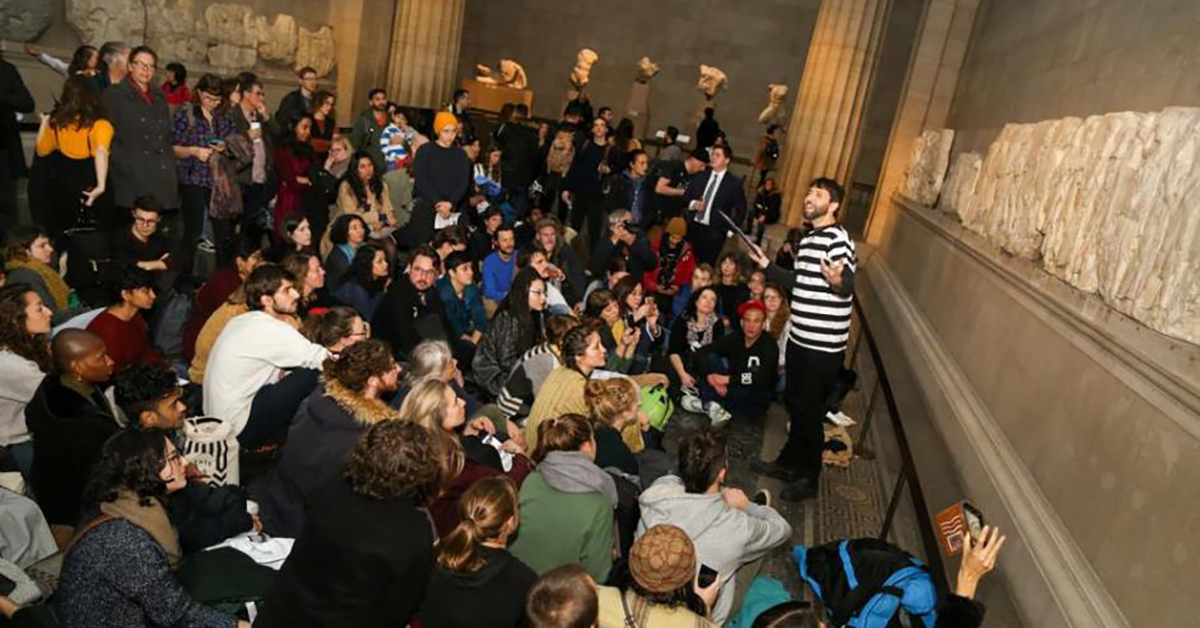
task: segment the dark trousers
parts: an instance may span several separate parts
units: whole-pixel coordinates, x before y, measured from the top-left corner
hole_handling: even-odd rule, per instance
[[[709,219],[715,223],[706,225],[693,221],[689,223],[687,237],[693,248],[697,263],[707,263],[716,268],[717,260],[724,245],[727,226],[716,226],[715,221],[724,221],[714,212]]]
[[[699,380],[697,386],[700,398],[704,401],[715,401],[731,414],[741,416],[751,416],[765,414],[769,407],[772,397],[772,390],[755,387],[740,385],[731,380],[725,396],[720,396],[714,387],[705,378]],[[728,368],[725,360],[710,356],[712,361],[707,372],[728,375]]]
[[[823,421],[826,411],[826,401],[836,382],[844,362],[845,351],[830,353],[807,349],[790,342],[787,347],[786,370],[787,383],[784,397],[790,416],[790,430],[787,442],[776,460],[783,466],[798,471],[815,486],[822,470],[822,452],[824,441]]]
[[[586,218],[587,225],[587,241],[589,245],[589,251],[595,248],[601,234],[604,216],[603,197],[591,197],[575,194],[571,211],[571,227],[579,234]]]
[[[207,213],[211,196],[211,189],[202,186],[183,183],[180,187],[181,209],[183,225],[183,231],[176,254],[182,263],[179,267],[183,272],[191,272],[196,251],[196,246],[201,236],[205,214]]]
[[[247,423],[238,437],[239,442],[243,448],[253,448],[270,443],[282,443],[292,420],[302,402],[316,389],[320,372],[314,369],[297,368],[277,382],[264,386],[255,395]]]
[[[264,222],[269,200],[267,184],[249,183],[242,185],[243,211],[241,218],[242,233],[260,236],[264,233]]]

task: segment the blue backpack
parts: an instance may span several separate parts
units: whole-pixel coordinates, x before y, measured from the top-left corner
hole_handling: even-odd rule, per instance
[[[858,628],[898,628],[903,625],[900,618],[902,613],[919,620],[928,628],[933,628],[936,621],[937,594],[928,568],[910,554],[884,541],[876,539],[847,539],[813,547],[796,546],[793,551],[800,575],[824,604],[832,626]]]

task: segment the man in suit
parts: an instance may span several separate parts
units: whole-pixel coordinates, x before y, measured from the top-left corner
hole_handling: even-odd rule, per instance
[[[688,232],[688,237],[694,249],[698,262],[715,265],[730,226],[718,211],[736,222],[746,211],[746,201],[743,191],[742,180],[728,171],[732,158],[732,152],[726,145],[713,146],[710,153],[710,168],[694,176],[684,196],[687,209],[690,213]]]

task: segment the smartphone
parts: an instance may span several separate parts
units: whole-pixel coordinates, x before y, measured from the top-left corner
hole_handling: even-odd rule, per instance
[[[972,547],[982,540],[983,529],[984,525],[984,517],[982,512],[970,503],[964,501],[962,505],[965,522],[971,539]]]
[[[706,588],[716,581],[719,572],[702,563],[697,579],[697,583],[700,588]]]

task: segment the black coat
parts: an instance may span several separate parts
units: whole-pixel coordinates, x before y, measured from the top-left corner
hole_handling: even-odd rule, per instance
[[[591,269],[594,276],[603,277],[613,257],[620,255],[626,259],[628,272],[640,283],[645,272],[657,267],[658,259],[646,236],[640,233],[636,237],[632,245],[627,245],[623,242],[613,243],[610,237],[601,238],[592,254]]]
[[[278,464],[270,473],[261,505],[266,529],[271,535],[295,538],[301,533],[305,519],[305,500],[337,470],[342,467],[351,449],[370,424],[399,414],[378,401],[370,402],[339,385],[327,381],[317,388],[301,406],[289,428],[287,439]]]
[[[510,123],[503,126],[497,133],[496,139],[502,150],[502,159],[501,168],[506,187],[524,193],[533,181],[539,166],[539,150],[536,130],[521,124]]]
[[[371,322],[374,337],[388,342],[398,359],[403,358],[421,341],[431,339],[445,340],[449,338],[448,331],[451,327],[445,315],[444,306],[436,290],[432,287],[424,292],[424,303],[420,294],[407,277],[402,275],[392,285],[377,308]]]
[[[161,90],[152,87],[150,104],[137,92],[129,78],[121,83],[110,87],[102,93],[106,116],[114,128],[111,153],[110,175],[116,206],[132,207],[137,198],[152,194],[166,208],[179,208],[177,169],[172,140],[172,121],[166,100]]]
[[[290,628],[298,626],[309,628],[388,628],[407,625],[424,596],[433,561],[434,529],[427,514],[402,499],[375,500],[355,493],[337,472],[333,478],[312,494],[303,530],[278,576],[276,584],[255,624],[257,628]]]
[[[474,628],[484,626],[496,628],[514,628],[519,625],[528,625],[524,618],[524,602],[538,575],[533,570],[505,550],[479,546],[475,552],[486,560],[485,566],[473,574],[457,574],[435,566],[432,571],[418,618],[423,628]]]
[[[186,556],[221,542],[231,537],[251,530],[254,525],[246,507],[246,499],[235,486],[210,486],[194,480],[183,489],[168,496],[165,506],[171,522],[178,531],[181,549]]]
[[[35,102],[15,66],[0,58],[0,165],[7,167],[3,174],[14,179],[26,176],[27,171],[18,124],[15,113],[32,113],[35,108]]]
[[[49,523],[73,526],[79,522],[83,489],[107,439],[120,430],[108,402],[98,390],[91,400],[63,384],[59,375],[51,374],[44,379],[25,409],[25,420],[33,439],[34,459],[31,475],[31,485],[38,497],[37,501]]]

